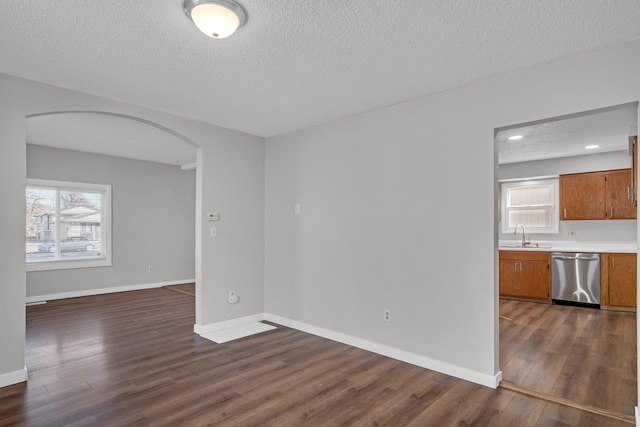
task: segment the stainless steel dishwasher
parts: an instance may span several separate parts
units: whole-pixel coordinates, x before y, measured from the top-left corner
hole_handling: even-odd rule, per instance
[[[560,304],[584,306],[596,308],[600,308],[600,254],[596,253],[579,253],[553,252],[552,257],[552,302],[555,304]]]

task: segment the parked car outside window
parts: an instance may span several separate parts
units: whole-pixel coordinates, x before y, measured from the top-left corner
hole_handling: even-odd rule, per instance
[[[96,249],[98,246],[98,241],[81,236],[71,236],[60,239],[60,248],[61,252],[82,251],[88,251]],[[38,246],[39,252],[49,252],[53,253],[56,251],[55,242],[46,242]]]

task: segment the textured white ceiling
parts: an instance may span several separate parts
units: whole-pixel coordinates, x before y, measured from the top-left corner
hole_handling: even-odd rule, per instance
[[[140,121],[114,115],[89,113],[64,113],[43,115],[27,118],[26,123],[26,143],[66,149],[176,165],[187,165],[196,161],[196,149],[183,140],[166,131]]]
[[[539,0],[535,1],[401,0],[302,1],[298,0],[238,0],[248,12],[248,23],[227,39],[215,40],[202,35],[182,12],[182,0],[63,0],[0,1],[0,72],[157,109],[265,137],[280,134],[464,85],[477,80],[544,63],[640,37],[640,0]]]
[[[628,150],[629,136],[638,134],[638,104],[629,105],[576,115],[571,117],[553,119],[540,123],[516,127],[499,131],[496,136],[499,163],[504,164],[563,157],[586,155],[614,151]],[[512,141],[507,138],[514,135],[522,135],[523,139]],[[595,149],[584,149],[589,145],[600,145]]]

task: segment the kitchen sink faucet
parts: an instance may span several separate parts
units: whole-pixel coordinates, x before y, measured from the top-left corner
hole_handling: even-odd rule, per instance
[[[518,228],[521,227],[522,227],[522,247],[526,247],[526,245],[530,244],[530,241],[526,240],[525,231],[525,226],[522,224],[517,224],[514,230],[514,235],[517,235]]]

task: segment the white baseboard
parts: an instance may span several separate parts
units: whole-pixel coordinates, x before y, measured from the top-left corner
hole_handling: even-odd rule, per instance
[[[19,383],[27,381],[28,377],[28,372],[25,366],[24,369],[16,371],[3,374],[0,374],[0,388]]]
[[[494,375],[489,375],[450,364],[437,360],[359,338],[304,323],[268,313],[264,313],[264,320],[270,321],[275,323],[329,339],[399,360],[408,363],[438,372],[485,386],[493,388],[497,388],[502,378],[501,371]]]
[[[264,313],[257,314],[220,322],[202,325],[194,324],[194,333],[201,335],[224,329],[264,320]]]
[[[40,302],[42,301],[62,299],[86,296],[104,294],[138,290],[156,288],[167,286],[195,282],[195,279],[185,279],[183,280],[151,283],[135,285],[131,285],[85,290],[34,296],[26,297],[26,303]]]

